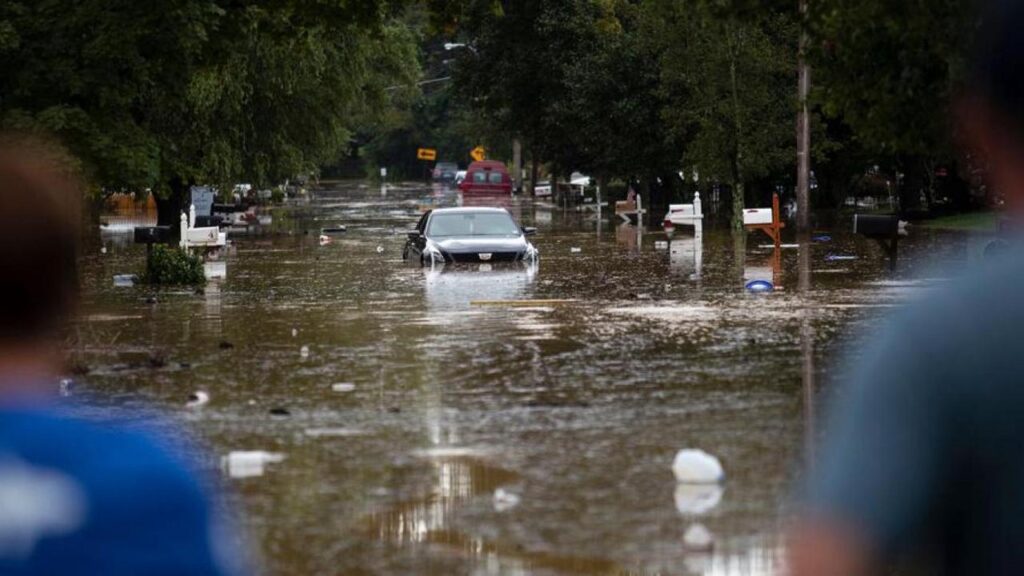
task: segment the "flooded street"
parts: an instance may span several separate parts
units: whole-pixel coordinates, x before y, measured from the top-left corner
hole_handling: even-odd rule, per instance
[[[893,273],[876,243],[838,231],[775,256],[764,238],[751,234],[739,248],[725,226],[707,224],[698,259],[691,232],[679,228],[670,246],[660,230],[644,232],[612,220],[517,198],[508,207],[522,225],[538,227],[539,267],[427,270],[401,261],[405,235],[428,206],[456,205],[457,196],[429,188],[347,184],[315,192],[311,202],[274,209],[271,227],[250,235],[233,235],[224,280],[211,281],[203,293],[160,291],[114,287],[111,277],[141,271],[145,249],[113,231],[95,239],[86,258],[84,318],[76,325],[75,361],[87,371],[64,401],[74,412],[140,420],[138,408],[150,409],[194,434],[210,475],[225,485],[243,531],[268,574],[768,574],[779,568],[780,531],[816,415],[807,402],[842,370],[836,360],[867,326],[893,306],[939,281],[927,272],[935,264],[963,259],[966,240],[916,229],[901,246],[901,266]],[[670,466],[678,449],[701,448],[721,459],[728,479],[720,489],[678,488]],[[716,537],[711,552],[688,551],[683,535],[698,522]],[[768,278],[780,289],[755,296],[744,291],[744,279]],[[319,229],[339,225],[349,230],[321,247]],[[185,407],[190,395],[205,390],[211,401],[199,409]],[[227,457],[237,451],[265,451],[269,457]]]

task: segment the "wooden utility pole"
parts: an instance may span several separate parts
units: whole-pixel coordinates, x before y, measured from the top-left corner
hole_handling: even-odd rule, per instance
[[[801,26],[798,61],[799,71],[799,109],[797,125],[797,147],[798,163],[797,186],[797,232],[807,232],[810,227],[810,149],[811,145],[810,126],[810,117],[807,103],[810,89],[811,77],[811,72],[806,60],[806,51],[808,42],[807,25],[808,0],[800,0],[800,16]]]

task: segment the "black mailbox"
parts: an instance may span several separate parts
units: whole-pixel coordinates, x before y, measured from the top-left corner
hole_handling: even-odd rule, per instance
[[[134,242],[140,244],[161,244],[170,242],[171,238],[171,230],[170,226],[157,226],[153,227],[136,227],[134,230]]]
[[[195,223],[195,227],[220,227],[224,221],[224,217],[217,214],[209,216],[196,216]]]
[[[212,205],[211,212],[214,214],[231,214],[237,212],[244,212],[245,210],[242,206],[234,204],[221,204],[215,203]]]
[[[854,219],[853,230],[855,234],[859,234],[871,238],[883,238],[887,239],[899,237],[899,220],[897,215],[859,214],[855,214]]]

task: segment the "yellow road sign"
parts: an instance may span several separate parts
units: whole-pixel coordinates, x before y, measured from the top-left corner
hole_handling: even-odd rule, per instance
[[[435,161],[437,157],[437,153],[435,149],[423,148],[419,148],[417,151],[417,158],[420,160]]]
[[[483,146],[479,146],[470,151],[470,156],[476,161],[482,161],[486,159],[486,150]]]

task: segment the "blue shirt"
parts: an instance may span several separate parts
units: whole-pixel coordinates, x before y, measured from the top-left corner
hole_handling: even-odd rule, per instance
[[[875,337],[865,354],[856,360],[851,379],[839,387],[819,464],[809,483],[811,512],[847,522],[860,529],[885,560],[908,556],[930,560],[932,573],[988,575],[1024,572],[1024,337],[1024,258],[1014,255],[993,268],[930,293],[892,319]]]
[[[185,574],[196,575],[225,574],[218,557],[208,498],[192,473],[153,438],[143,434],[58,416],[44,411],[0,408],[0,574],[21,575],[101,574],[109,576],[136,574],[157,575]]]

